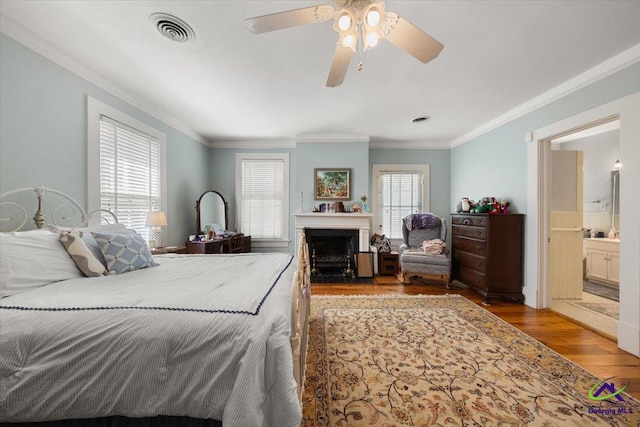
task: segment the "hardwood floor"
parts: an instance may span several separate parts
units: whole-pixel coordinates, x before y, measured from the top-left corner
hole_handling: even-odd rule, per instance
[[[451,293],[460,294],[486,309],[510,324],[602,379],[615,377],[615,384],[631,383],[625,391],[640,400],[640,358],[618,348],[616,342],[565,318],[550,310],[537,310],[522,304],[496,299],[488,307],[482,303],[482,297],[470,289],[458,290],[454,289],[448,290],[442,285],[414,283],[402,286],[393,276],[377,276],[374,280],[374,284],[324,283],[312,284],[311,295],[373,295],[377,294],[436,295]]]

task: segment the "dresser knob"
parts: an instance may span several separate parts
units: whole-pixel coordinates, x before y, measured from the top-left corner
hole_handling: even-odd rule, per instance
[[[471,225],[472,223],[471,219],[467,218],[465,218],[465,220],[464,218],[462,222],[463,224],[464,225]]]

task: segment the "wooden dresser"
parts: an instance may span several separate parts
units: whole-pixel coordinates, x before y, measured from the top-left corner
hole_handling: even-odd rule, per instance
[[[223,239],[210,240],[206,242],[198,242],[186,241],[185,244],[187,254],[213,254],[228,253],[228,237]],[[244,235],[243,251],[241,252],[247,253],[251,252],[251,236]]]
[[[452,214],[452,277],[473,288],[480,294],[484,296],[484,302],[488,304],[493,297],[506,297],[514,299],[520,302],[524,302],[524,297],[522,292],[523,282],[523,265],[524,215],[518,214]]]

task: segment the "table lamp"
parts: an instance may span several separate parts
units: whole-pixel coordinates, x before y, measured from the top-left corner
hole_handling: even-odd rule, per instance
[[[147,215],[146,222],[146,226],[151,228],[149,243],[150,248],[159,248],[163,246],[162,227],[168,226],[167,218],[163,211],[149,211]]]

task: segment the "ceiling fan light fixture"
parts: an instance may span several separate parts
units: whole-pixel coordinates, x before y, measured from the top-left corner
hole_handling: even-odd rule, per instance
[[[297,26],[322,22],[333,18],[333,29],[338,35],[332,62],[326,84],[327,87],[336,87],[343,83],[349,65],[354,53],[358,55],[358,71],[363,68],[362,52],[379,45],[383,38],[423,63],[427,63],[437,57],[444,47],[444,45],[405,19],[392,12],[386,12],[384,0],[335,0],[335,8],[329,5],[311,6],[245,19],[245,23],[251,32],[258,34]]]
[[[367,25],[371,27],[375,27],[378,26],[381,21],[381,15],[379,11],[375,8],[371,7],[367,13],[366,16],[366,21]]]
[[[381,35],[377,32],[373,31],[371,32],[367,32],[366,36],[365,37],[365,49],[375,47],[379,42],[381,38]]]
[[[349,48],[355,51],[355,49],[357,38],[355,34],[346,34],[340,41],[340,45],[346,48]]]
[[[337,22],[338,28],[340,31],[345,32],[350,29],[353,23],[351,16],[347,13],[344,13],[339,17]]]

